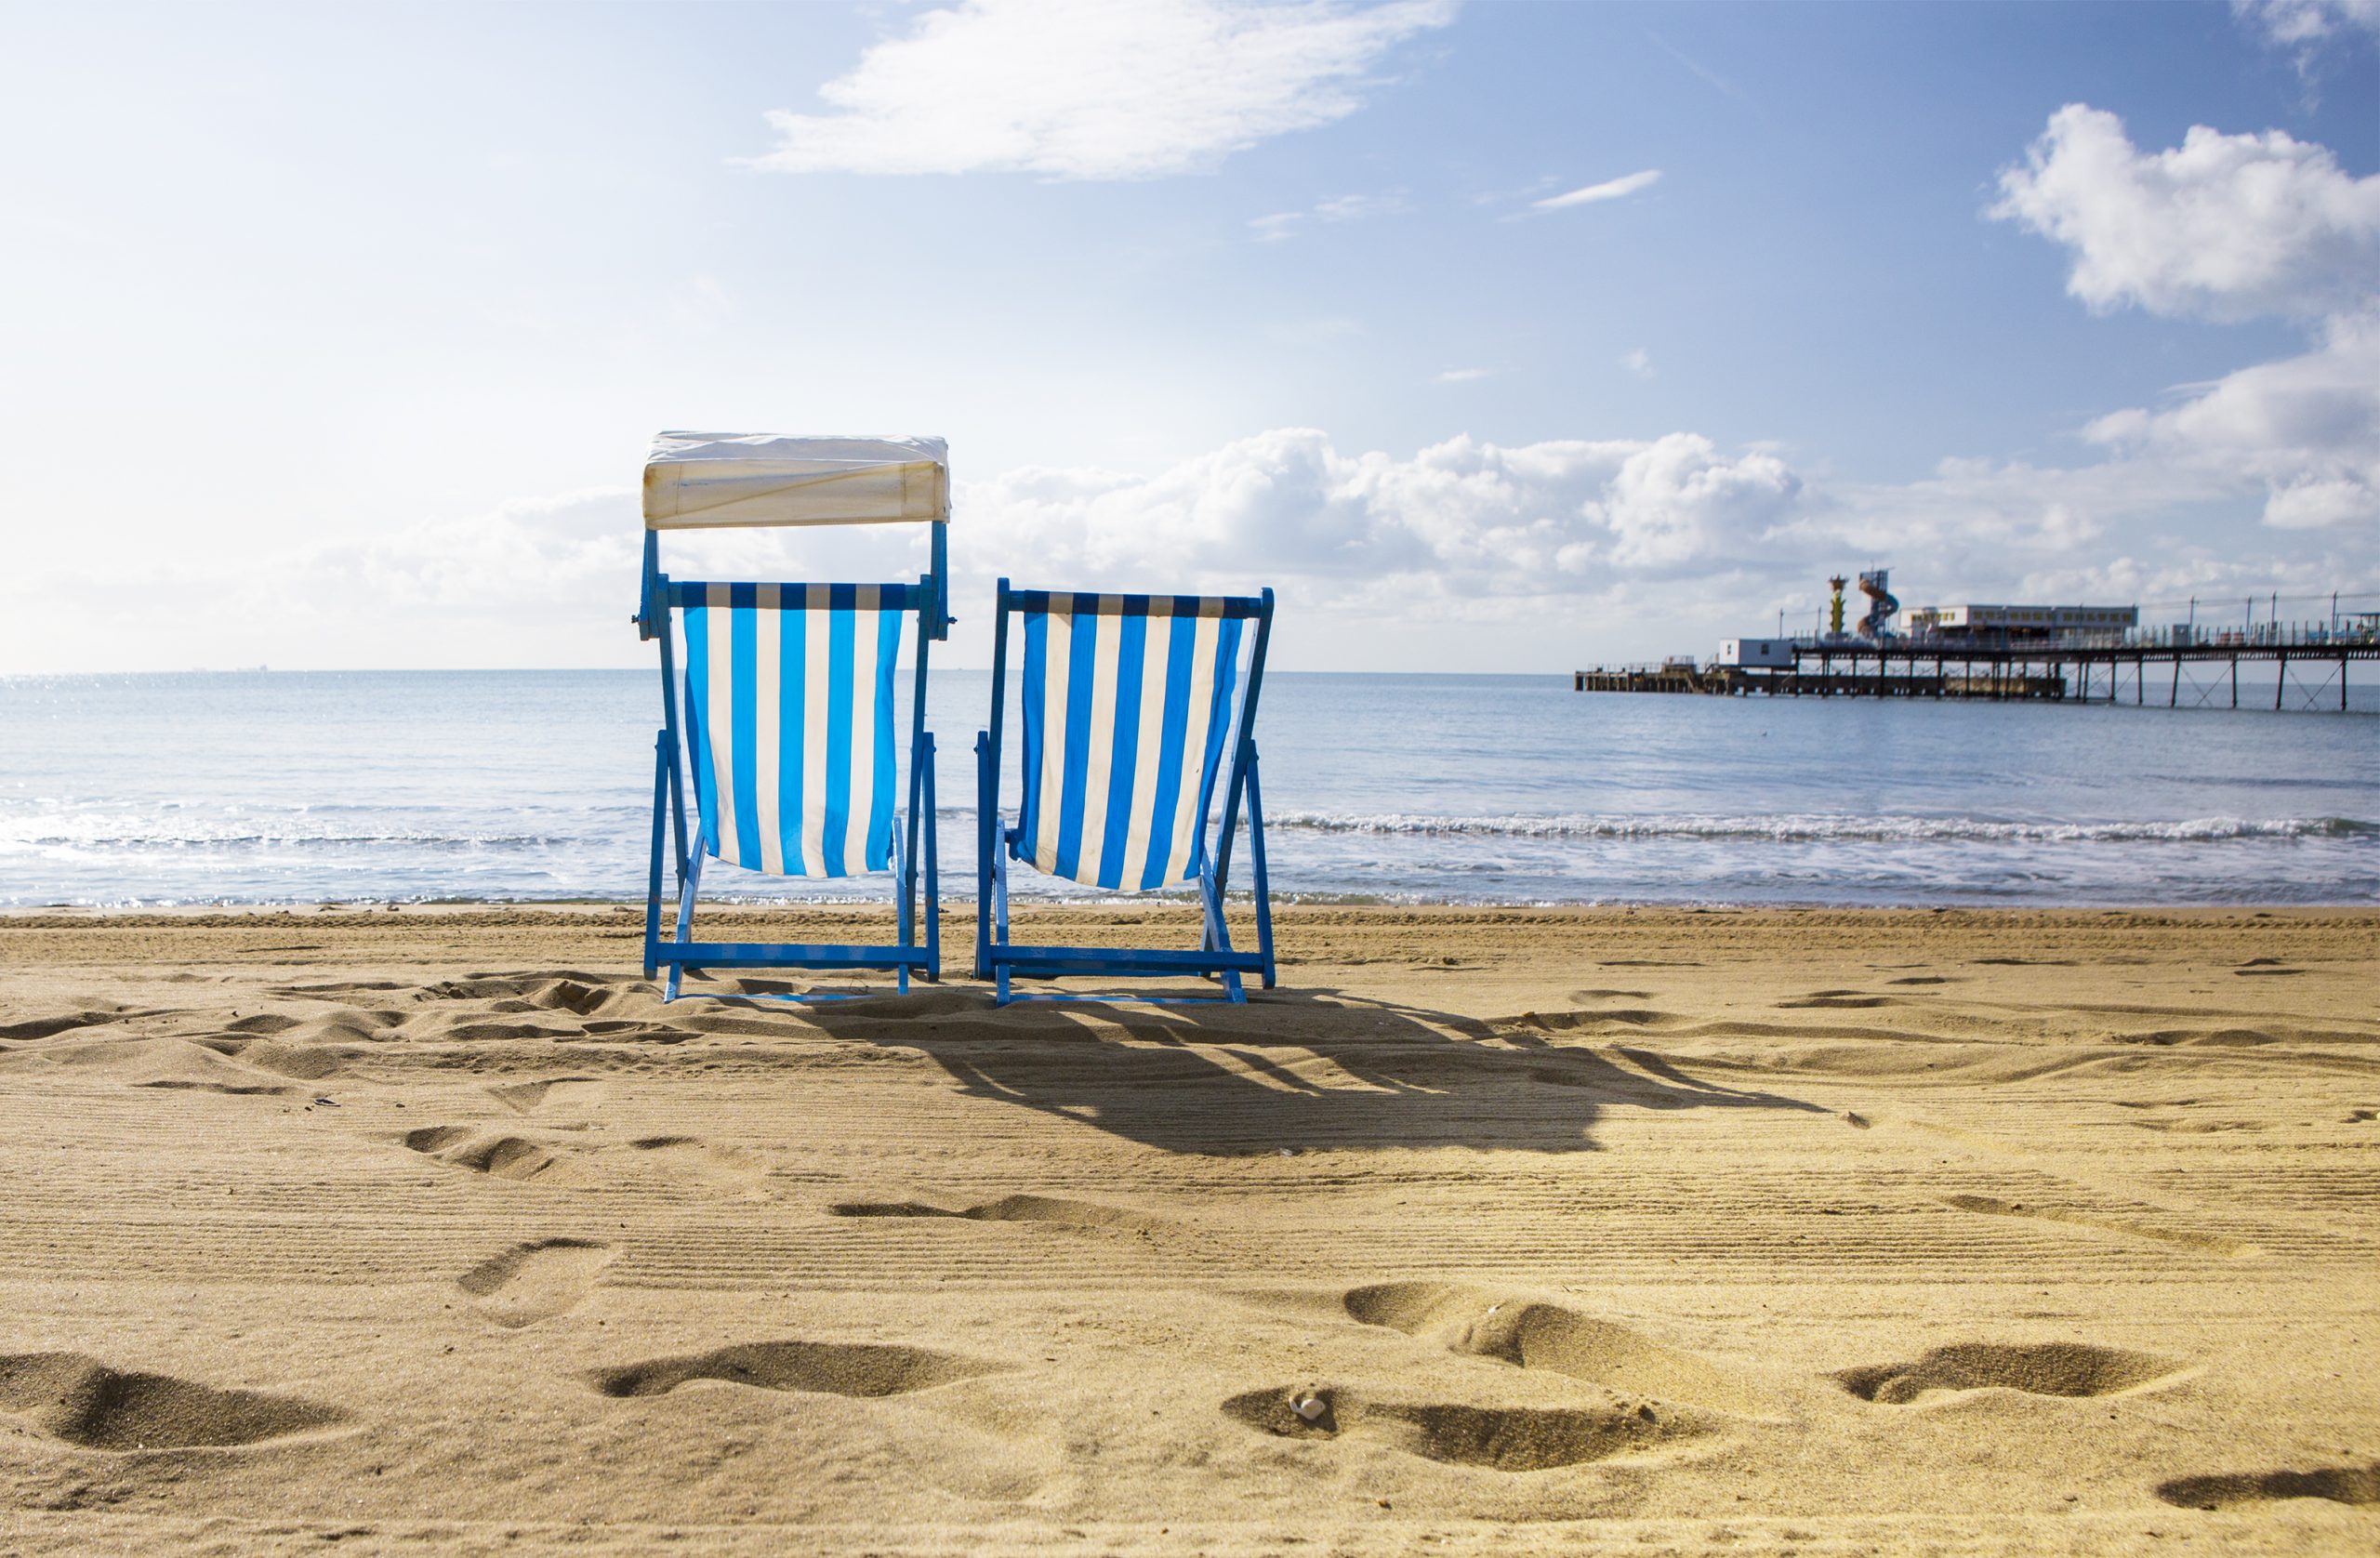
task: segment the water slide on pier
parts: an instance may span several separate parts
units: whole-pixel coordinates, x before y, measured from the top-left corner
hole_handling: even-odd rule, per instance
[[[1858,588],[1871,602],[1870,609],[1859,624],[1860,634],[1869,639],[1881,640],[1888,636],[1890,620],[1899,612],[1900,602],[1887,590],[1888,570],[1863,571],[1858,576]]]

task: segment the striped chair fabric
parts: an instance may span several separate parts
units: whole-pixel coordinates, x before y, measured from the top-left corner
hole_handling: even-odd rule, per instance
[[[709,584],[684,603],[686,720],[703,847],[710,855],[750,870],[787,877],[835,878],[891,868],[895,784],[893,678],[906,600],[900,589],[870,585]]]
[[[1013,852],[1049,874],[1108,891],[1138,891],[1195,881],[1205,858],[1204,827],[1237,691],[1244,622],[1259,603],[1232,598],[1020,591],[1012,596],[1023,624],[1025,645],[1021,685],[1023,801]]]

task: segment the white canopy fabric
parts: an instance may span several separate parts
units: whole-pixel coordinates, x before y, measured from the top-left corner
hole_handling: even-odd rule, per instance
[[[644,469],[643,515],[648,529],[932,522],[946,522],[949,514],[946,442],[942,439],[796,436],[668,431],[657,435]]]

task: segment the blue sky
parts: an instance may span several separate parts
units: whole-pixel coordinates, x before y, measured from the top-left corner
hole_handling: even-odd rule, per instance
[[[0,671],[203,667],[640,665],[631,629],[637,465],[654,429],[938,432],[952,442],[962,664],[984,661],[969,605],[999,572],[1048,585],[1278,587],[1284,666],[1534,671],[1688,650],[1817,609],[1829,571],[1889,562],[1903,599],[2173,600],[2380,588],[2380,8],[2368,0],[2249,5],[1571,6],[1104,3],[1097,5],[7,8],[0,85],[0,407],[14,445],[0,494],[20,587],[0,637]],[[717,545],[705,561],[799,573],[910,567],[905,536]]]

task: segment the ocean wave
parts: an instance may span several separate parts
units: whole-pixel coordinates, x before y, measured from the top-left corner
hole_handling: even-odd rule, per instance
[[[2233,840],[2380,838],[2380,823],[2342,817],[2261,819],[2214,817],[2171,821],[2020,822],[1964,817],[1876,817],[1844,814],[1496,815],[1470,816],[1307,812],[1268,817],[1269,828],[1332,834],[1406,836],[1468,836],[1533,839],[1683,839],[1808,842],[2206,842]]]
[[[48,834],[12,838],[0,835],[0,852],[18,850],[77,850],[138,852],[288,849],[292,850],[395,849],[438,852],[478,850],[539,850],[578,844],[580,839],[549,835],[447,836],[406,833],[303,834],[265,832],[194,832],[186,834]]]

